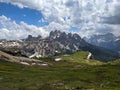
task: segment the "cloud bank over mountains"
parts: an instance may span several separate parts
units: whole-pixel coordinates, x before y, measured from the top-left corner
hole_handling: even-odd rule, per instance
[[[1,27],[0,32],[0,38],[3,39],[7,39],[5,38],[10,39],[22,39],[27,37],[27,35],[30,35],[37,36],[41,33],[42,36],[47,36],[49,34],[47,30],[46,31],[41,27],[37,27],[33,25],[29,25],[24,22],[21,21],[18,25],[15,21],[12,21],[11,19],[4,16],[0,16],[0,22],[1,26],[0,27]]]
[[[29,8],[34,9],[41,12],[43,14],[45,22],[49,22],[49,25],[47,26],[42,27],[38,27],[34,25],[28,25],[28,24],[24,22],[20,22],[18,25],[15,21],[10,20],[8,17],[4,16],[0,16],[0,25],[1,23],[0,30],[0,38],[4,37],[5,39],[6,37],[8,38],[10,37],[14,39],[16,36],[16,38],[20,38],[24,37],[29,34],[38,35],[38,31],[39,32],[43,35],[41,36],[47,36],[49,32],[53,29],[55,29],[69,31],[71,27],[76,27],[80,29],[78,30],[72,30],[72,32],[76,32],[80,34],[82,36],[90,36],[94,34],[100,34],[110,32],[114,33],[115,35],[119,35],[120,29],[120,0],[1,0],[1,2],[10,3],[13,5],[15,5],[22,9],[23,8]],[[11,35],[13,32],[15,36],[12,37]],[[19,32],[18,34],[16,33]],[[6,22],[7,20],[7,24]]]

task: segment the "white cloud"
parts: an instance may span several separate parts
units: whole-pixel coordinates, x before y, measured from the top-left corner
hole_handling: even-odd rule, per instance
[[[51,22],[48,26],[42,27],[46,30],[49,30],[49,32],[55,30],[59,30],[63,31],[68,32],[69,28],[70,27],[66,25],[62,25],[60,24],[55,22]]]
[[[114,25],[112,26],[113,30],[113,34],[117,35],[115,36],[120,36],[120,25]]]
[[[27,7],[30,8],[35,9],[41,12],[46,20],[50,23],[50,25],[46,27],[42,27],[45,29],[47,28],[56,29],[68,29],[72,26],[81,28],[82,29],[78,32],[83,36],[87,35],[88,36],[96,33],[100,33],[104,32],[105,33],[103,30],[105,30],[105,28],[109,31],[106,32],[118,32],[117,26],[115,29],[114,26],[109,25],[109,23],[105,25],[103,23],[99,23],[104,18],[114,16],[120,14],[120,0],[3,0],[3,2],[12,3],[10,4],[16,5],[21,8]],[[107,29],[109,27],[113,29],[113,31]],[[34,27],[37,30],[39,28],[35,26]],[[104,29],[102,30],[101,28],[100,30],[100,27]],[[31,26],[32,28],[33,28],[33,26]],[[36,32],[34,31],[33,31],[31,32]],[[20,26],[18,25],[17,25],[16,26]],[[19,27],[15,27],[17,28]],[[102,16],[102,19],[101,18]],[[119,28],[119,25],[118,26]]]
[[[13,21],[9,18],[8,18],[5,16],[0,16],[0,26],[1,24],[0,33],[0,39],[20,39],[25,38],[29,35],[37,36],[40,35],[44,37],[45,37],[50,33],[46,30],[45,30],[41,27],[37,27],[33,25],[29,25],[24,22],[20,22],[20,24],[18,24],[14,21]]]

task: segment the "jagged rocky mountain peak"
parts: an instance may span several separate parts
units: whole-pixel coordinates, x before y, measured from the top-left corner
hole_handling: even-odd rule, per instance
[[[67,39],[72,40],[81,40],[81,36],[80,38],[79,34],[75,33],[74,34],[72,33],[68,33],[57,30],[53,31],[51,31],[49,37],[51,39],[55,39],[53,40],[58,39],[60,39],[69,40]]]
[[[49,35],[49,37],[52,39],[56,39],[54,38],[61,37],[59,36],[63,33],[61,31],[57,30],[53,31],[51,31]]]
[[[79,35],[80,34],[74,33],[75,34],[71,33],[68,33],[57,30],[53,31],[51,31],[49,36],[46,38],[42,38],[41,36],[35,37],[34,37],[31,35],[27,36],[29,37],[25,39],[21,42],[17,40],[11,41],[7,41],[7,40],[3,42],[4,41],[0,41],[0,50],[11,53],[11,54],[16,55],[21,55],[29,57],[45,57],[52,56],[58,54],[55,52],[58,52],[62,54],[69,54],[74,53],[81,50],[86,51],[88,51],[92,53],[96,59],[107,60],[113,59],[118,57],[117,53],[114,53],[106,49],[95,46],[88,43],[82,39]]]
[[[31,35],[27,35],[29,36],[25,39],[23,40],[28,41],[34,41],[42,39],[42,36],[40,35],[36,36],[38,37],[34,37]]]

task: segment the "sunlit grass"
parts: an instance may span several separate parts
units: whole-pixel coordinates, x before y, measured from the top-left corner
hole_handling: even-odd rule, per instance
[[[0,90],[119,90],[120,88],[120,74],[119,70],[120,68],[120,63],[115,64],[113,65],[109,63],[107,64],[102,64],[102,62],[100,62],[93,60],[94,61],[90,60],[89,62],[86,62],[86,58],[85,58],[88,52],[80,52],[67,56],[60,56],[64,59],[56,63],[54,60],[50,61],[48,61],[52,59],[46,58],[49,60],[45,60],[52,64],[45,66],[27,66],[14,63],[7,62],[2,60],[0,60]],[[98,63],[96,65],[92,64],[94,63]]]

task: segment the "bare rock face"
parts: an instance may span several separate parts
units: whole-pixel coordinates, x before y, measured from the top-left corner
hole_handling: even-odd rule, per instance
[[[48,37],[44,39],[43,39],[40,37],[42,36],[34,37],[30,35],[25,39],[21,41],[16,40],[12,41],[10,41],[4,40],[0,42],[0,50],[2,50],[11,54],[16,55],[20,55],[30,57],[30,58],[35,57],[39,58],[40,57],[46,57],[56,55],[58,53],[73,53],[77,51],[78,49],[79,51],[79,46],[84,44],[80,44],[84,42],[85,41],[82,41],[81,37],[77,34],[72,34],[70,33],[66,34],[65,32],[61,32],[56,30],[57,31],[52,31],[49,36],[50,37]]]
[[[57,30],[55,31],[50,32],[49,39],[56,42],[59,42],[59,44],[69,51],[71,52],[75,52],[75,51],[79,50],[79,46],[85,44],[86,44],[84,40],[82,39],[81,38],[78,34],[67,33],[58,31]]]
[[[18,42],[17,40],[13,42],[17,43],[18,44],[12,45],[14,43],[10,41],[8,41],[4,43],[1,44],[0,48],[1,50],[14,55],[20,55],[30,57],[34,56],[35,57],[45,57],[54,55],[56,50],[59,49],[58,46],[58,44],[53,42],[49,40],[43,39],[42,39],[38,41],[30,41]]]
[[[31,35],[27,35],[29,36],[25,39],[23,40],[26,41],[37,41],[42,39],[42,36],[39,35],[38,37],[34,37]]]
[[[0,59],[12,62],[18,62],[13,56],[1,51],[0,52]]]
[[[6,52],[15,56],[23,56],[31,58],[35,57],[39,58],[40,57],[46,57],[61,54],[70,54],[80,50],[92,52],[91,53],[94,55],[95,59],[103,60],[107,60],[114,59],[118,58],[118,57],[117,53],[113,53],[113,51],[109,51],[109,50],[92,45],[83,40],[78,34],[67,33],[59,31],[55,30],[57,31],[51,31],[49,36],[48,37],[43,39],[41,36],[35,37],[34,37],[30,35],[29,34],[28,38],[21,40],[0,40],[0,50]],[[90,59],[91,58],[91,54],[89,52],[87,59]]]
[[[27,56],[32,57],[45,57],[54,55],[56,50],[59,49],[59,45],[56,43],[46,39],[42,39],[38,41],[31,41],[33,42],[29,41],[25,42],[22,47],[24,54],[26,53]]]

